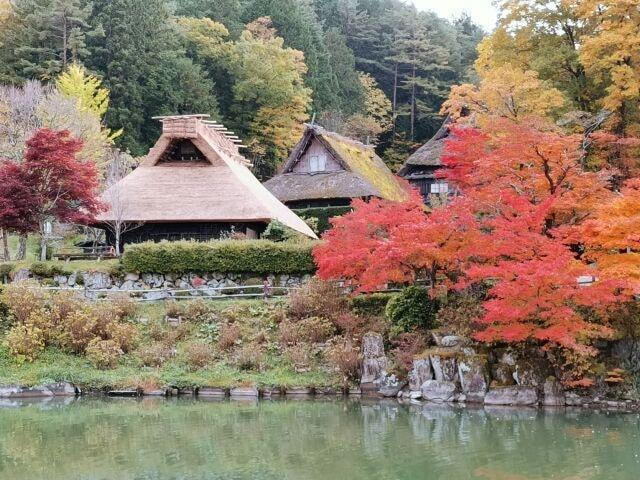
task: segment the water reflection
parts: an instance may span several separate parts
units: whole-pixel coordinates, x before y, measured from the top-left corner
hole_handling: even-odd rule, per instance
[[[640,423],[637,415],[599,415],[581,411],[545,410],[495,407],[470,409],[440,405],[401,405],[394,401],[356,400],[278,400],[271,401],[208,399],[71,399],[0,401],[0,479],[31,480],[87,479],[184,480],[224,479],[235,480],[405,479],[578,480],[605,479],[636,479],[640,470]]]

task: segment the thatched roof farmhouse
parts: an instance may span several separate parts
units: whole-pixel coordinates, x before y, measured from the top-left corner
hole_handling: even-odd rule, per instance
[[[451,119],[447,117],[440,128],[432,138],[409,157],[404,164],[398,173],[398,175],[404,178],[419,190],[426,202],[430,195],[444,194],[449,193],[449,185],[442,180],[436,178],[435,174],[438,169],[442,168],[441,158],[444,152],[445,144],[447,139],[450,135]]]
[[[401,200],[406,198],[406,192],[400,182],[377,155],[372,147],[328,131],[317,125],[307,125],[304,135],[295,147],[279,174],[266,182],[265,187],[281,201],[291,208],[301,208],[349,205],[352,199],[377,197],[392,200]]]
[[[162,123],[162,134],[139,167],[105,191],[101,199],[111,207],[96,219],[103,227],[117,220],[143,225],[125,234],[124,244],[146,240],[177,239],[209,240],[234,231],[254,238],[274,219],[309,237],[315,237],[313,231],[295,214],[270,193],[255,177],[248,168],[249,163],[239,152],[237,139],[221,125],[205,120],[207,115],[182,115],[158,118]]]

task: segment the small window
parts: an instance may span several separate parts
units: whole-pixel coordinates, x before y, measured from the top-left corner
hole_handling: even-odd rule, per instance
[[[447,194],[449,190],[448,187],[448,183],[444,182],[438,182],[430,185],[430,193],[433,194]]]
[[[315,155],[310,157],[309,164],[309,172],[320,172],[326,170],[326,156],[322,155]]]

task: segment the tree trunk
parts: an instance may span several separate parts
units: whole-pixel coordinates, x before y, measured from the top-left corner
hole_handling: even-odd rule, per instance
[[[121,252],[120,251],[120,245],[121,229],[117,227],[113,230],[115,230],[115,252],[118,258],[119,257],[120,257]]]
[[[23,234],[19,236],[18,249],[18,250],[15,257],[15,260],[20,261],[25,260],[26,256],[27,240],[27,236]]]
[[[392,139],[395,139],[396,132],[397,104],[397,96],[398,74],[398,62],[395,63],[394,76],[393,90],[392,109]]]
[[[414,61],[412,72],[412,88],[411,101],[410,124],[411,122],[410,129],[410,138],[412,142],[414,139],[415,109],[416,81],[416,66]]]
[[[62,56],[63,66],[63,70],[66,70],[67,62],[67,47],[68,49],[67,42],[67,28],[66,15],[63,19],[62,33],[63,37],[63,49]]]
[[[8,233],[5,229],[0,229],[0,236],[2,239],[2,259],[5,261],[10,261],[11,259],[9,248],[8,239]]]

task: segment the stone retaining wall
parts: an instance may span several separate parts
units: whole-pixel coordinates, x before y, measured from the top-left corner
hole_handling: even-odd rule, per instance
[[[275,275],[261,276],[229,273],[193,274],[176,275],[172,274],[144,274],[128,273],[122,276],[117,276],[104,272],[75,272],[69,275],[56,275],[51,279],[45,279],[34,276],[27,270],[19,270],[14,276],[13,281],[31,279],[62,288],[81,288],[91,292],[97,290],[106,290],[114,292],[139,292],[138,296],[150,300],[175,297],[175,290],[183,290],[180,295],[206,296],[213,297],[222,295],[225,288],[229,290],[233,287],[262,285],[266,278],[273,288],[283,287],[295,287],[307,282],[312,276],[308,274],[300,275]],[[240,289],[226,293],[241,293]],[[92,292],[93,297],[99,292]]]

